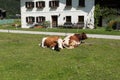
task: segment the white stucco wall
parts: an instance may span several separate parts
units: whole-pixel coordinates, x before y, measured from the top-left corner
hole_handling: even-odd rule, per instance
[[[59,0],[60,4],[59,2],[59,7],[56,9],[51,9],[49,6],[49,1],[52,1],[50,0],[21,0],[21,16],[22,28],[28,28],[34,25],[35,24],[37,23],[31,24],[33,25],[28,25],[26,22],[26,17],[29,16],[35,16],[33,17],[40,16],[44,16],[46,17],[46,21],[50,21],[51,24],[52,22],[51,16],[54,15],[58,15],[58,25],[63,25],[66,20],[65,21],[64,17],[69,16],[71,16],[71,19],[72,23],[77,23],[78,21],[78,16],[84,16],[84,24],[85,22],[84,27],[85,29],[87,24],[89,26],[87,27],[94,28],[94,0],[86,0],[85,3],[85,7],[79,7],[78,9],[78,0],[72,0],[72,7],[71,9],[67,9],[65,8],[66,2],[66,0]],[[25,6],[25,2],[27,2],[28,1],[34,1],[32,2],[41,1],[45,1],[45,8],[41,9],[37,9],[35,6],[32,10],[28,10]]]

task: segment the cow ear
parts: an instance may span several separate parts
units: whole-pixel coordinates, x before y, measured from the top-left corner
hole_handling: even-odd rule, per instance
[[[86,33],[83,32],[82,34],[82,38],[85,39],[87,39],[87,37]]]

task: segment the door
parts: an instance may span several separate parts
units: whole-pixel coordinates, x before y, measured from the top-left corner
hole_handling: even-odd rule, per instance
[[[52,16],[52,27],[57,27],[58,25],[58,16],[54,15],[56,16]]]

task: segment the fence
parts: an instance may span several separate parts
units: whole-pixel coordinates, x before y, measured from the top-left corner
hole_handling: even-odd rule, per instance
[[[3,24],[7,24],[14,23],[14,19],[2,19],[4,20],[0,20],[0,25]]]

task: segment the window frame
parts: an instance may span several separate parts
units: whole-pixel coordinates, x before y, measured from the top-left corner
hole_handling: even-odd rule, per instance
[[[26,17],[26,23],[31,24],[33,24],[35,21],[35,17],[31,16],[27,16],[29,17]]]
[[[85,0],[79,0],[78,5],[80,7],[85,7]]]
[[[43,16],[37,16],[36,19],[36,23],[41,23],[45,22],[46,18]]]
[[[55,1],[49,1],[49,7],[54,8],[60,7],[59,6],[59,0]]]
[[[34,7],[34,2],[30,1],[29,2],[25,2],[25,7],[28,9],[33,9]]]
[[[78,23],[84,23],[84,15],[80,15],[79,17],[78,15]]]
[[[72,17],[70,16],[66,16],[66,23],[71,23],[72,18],[71,20]]]
[[[36,4],[36,8],[44,8],[45,6],[45,1],[37,1]],[[39,5],[38,6],[38,4],[39,4]]]
[[[69,6],[67,7],[72,6],[72,0],[66,0],[66,6]]]

